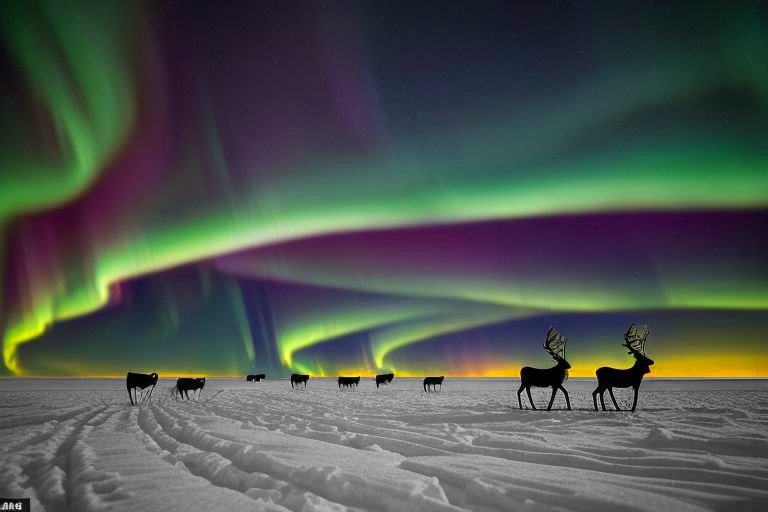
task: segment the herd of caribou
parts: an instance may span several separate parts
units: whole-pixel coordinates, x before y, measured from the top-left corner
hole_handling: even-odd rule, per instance
[[[644,375],[650,372],[650,367],[655,362],[645,355],[645,343],[649,333],[648,328],[643,328],[641,333],[633,322],[624,335],[624,345],[635,358],[635,364],[629,369],[620,369],[601,367],[596,372],[598,386],[592,393],[594,409],[598,411],[597,398],[599,394],[602,410],[606,410],[604,394],[607,389],[616,410],[620,410],[613,393],[613,388],[634,388],[634,398],[631,411],[635,411],[637,404],[639,387]],[[563,384],[571,367],[565,356],[567,338],[560,335],[554,327],[549,327],[543,347],[557,363],[553,368],[543,369],[528,367],[522,368],[520,373],[521,383],[517,393],[519,408],[523,408],[521,394],[524,389],[529,399],[532,409],[536,409],[530,391],[530,387],[553,388],[547,411],[551,410],[557,391],[562,391],[566,401],[567,409],[571,410],[569,396]],[[158,380],[158,373],[146,374],[128,372],[126,382],[131,406],[151,400],[151,394]],[[195,390],[199,399],[206,382],[205,377],[197,378],[182,377],[177,379],[176,383],[170,390],[171,396],[189,399],[189,391],[195,399]],[[437,386],[442,387],[444,376],[426,377],[423,382],[424,392],[435,391]],[[350,388],[359,386],[360,377],[338,376],[338,388]],[[292,374],[290,380],[291,388],[306,387],[310,376],[305,374]],[[380,385],[391,383],[395,375],[391,373],[376,376],[375,380],[377,389]],[[258,382],[266,378],[264,374],[246,376],[247,382]],[[143,392],[146,388],[150,388],[148,394],[144,397]],[[138,394],[139,390],[142,396],[140,402]]]

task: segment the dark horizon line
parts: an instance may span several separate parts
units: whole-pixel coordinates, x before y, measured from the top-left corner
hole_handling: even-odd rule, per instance
[[[8,375],[4,376],[0,376],[0,380],[20,380],[51,379],[124,379],[126,376],[19,376]],[[686,380],[709,381],[736,380],[768,380],[768,376],[763,376],[759,377],[645,377],[645,380],[663,381],[668,380]],[[520,379],[519,375],[515,376],[470,376],[454,377],[446,376],[447,379]],[[206,375],[207,378],[236,379],[245,378],[247,374],[241,375],[229,375],[225,376],[217,375]],[[176,378],[182,376],[188,376],[188,374],[170,374],[165,376],[161,375],[158,378]],[[290,376],[279,376],[273,377],[267,376],[266,379],[279,380],[289,380]],[[316,379],[335,379],[339,376],[310,376]],[[425,376],[404,376],[397,379],[421,379]],[[569,380],[584,379],[596,380],[596,377],[569,377]],[[374,379],[376,377],[370,376],[363,377],[364,378]]]

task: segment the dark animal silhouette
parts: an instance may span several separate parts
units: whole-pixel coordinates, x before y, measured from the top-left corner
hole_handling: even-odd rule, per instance
[[[633,366],[628,369],[616,369],[608,367],[601,367],[596,371],[598,386],[592,394],[595,410],[598,410],[597,403],[597,397],[599,393],[602,410],[606,410],[604,399],[604,391],[608,390],[616,411],[620,410],[613,393],[612,388],[627,388],[632,387],[634,391],[634,398],[631,411],[634,412],[637,404],[639,387],[645,373],[650,373],[650,366],[655,363],[644,354],[645,343],[649,332],[645,327],[643,333],[639,334],[634,322],[624,335],[625,343],[621,345],[629,349],[628,353],[634,356],[636,360]]]
[[[291,387],[294,388],[294,384],[297,388],[300,383],[303,383],[305,388],[306,388],[309,377],[309,375],[296,374],[292,374],[290,378],[291,383]]]
[[[171,388],[173,392],[184,398],[184,395],[189,400],[188,392],[193,391],[193,399],[195,396],[195,390],[199,391],[197,398],[199,400],[201,394],[206,382],[206,377],[196,378],[191,378],[183,377],[178,379],[175,388]]]
[[[128,372],[126,379],[127,390],[128,392],[131,405],[138,405],[138,401],[137,388],[143,390],[146,388],[151,386],[148,396],[143,399],[142,402],[151,400],[151,395],[156,385],[158,378],[158,373],[147,374]],[[132,397],[131,390],[135,391]],[[134,396],[136,397],[136,401],[134,404]]]
[[[521,368],[521,384],[517,393],[520,410],[522,407],[521,392],[525,389],[533,410],[537,409],[532,399],[530,390],[531,386],[538,387],[552,387],[552,394],[546,410],[550,411],[558,389],[562,391],[566,399],[567,409],[571,410],[569,395],[562,385],[571,366],[565,358],[565,349],[568,339],[560,335],[552,325],[548,330],[544,344],[544,348],[557,363],[554,367],[546,369],[540,369],[529,367]]]
[[[265,374],[251,374],[246,377],[247,382],[258,382],[263,379],[265,379]]]
[[[378,389],[380,384],[386,384],[391,383],[394,377],[394,376],[394,373],[386,374],[377,375],[375,379],[376,381],[376,386]]]
[[[440,376],[438,377],[426,377],[423,382],[424,390],[426,393],[428,390],[431,385],[432,390],[436,392],[436,386],[439,385],[441,389],[444,378],[444,376]]]
[[[353,387],[351,386],[357,387],[360,380],[360,376],[354,377],[350,377],[338,376],[338,384],[339,388],[343,387]]]

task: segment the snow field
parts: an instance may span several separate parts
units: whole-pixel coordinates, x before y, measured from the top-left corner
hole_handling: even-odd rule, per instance
[[[518,510],[676,510],[762,510],[768,507],[768,390],[762,381],[663,384],[651,381],[641,389],[638,413],[590,411],[593,382],[572,379],[566,384],[574,411],[518,410],[515,380],[483,381],[447,379],[441,393],[423,393],[417,380],[399,379],[378,391],[370,379],[362,379],[358,389],[339,391],[332,379],[310,379],[308,390],[292,390],[286,379],[247,383],[232,379],[211,379],[198,403],[171,399],[166,392],[172,380],[160,379],[151,404],[131,408],[122,380],[0,381],[0,496],[31,497],[34,511],[161,510],[261,510],[290,511],[371,510],[377,511]],[[533,393],[539,407],[546,406],[548,390]],[[622,394],[619,401],[627,403],[630,394]],[[559,396],[554,407],[565,407]]]

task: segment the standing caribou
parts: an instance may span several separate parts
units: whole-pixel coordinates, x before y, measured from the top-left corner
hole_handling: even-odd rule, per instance
[[[568,393],[562,385],[567,375],[567,370],[572,367],[565,358],[565,349],[567,342],[567,338],[560,335],[552,325],[548,330],[543,347],[557,363],[554,367],[546,369],[540,369],[529,367],[521,368],[521,384],[517,393],[520,410],[522,407],[521,392],[525,389],[533,410],[537,409],[531,397],[530,387],[552,387],[552,395],[546,410],[550,411],[558,389],[562,390],[566,400],[567,409],[571,410]]]
[[[307,383],[310,376],[305,374],[292,374],[290,378],[291,386],[293,389],[294,387],[298,388],[300,383],[303,383],[305,388],[307,387]]]
[[[339,376],[338,379],[338,385],[340,390],[343,385],[346,388],[357,387],[359,384],[360,378],[359,376],[355,377],[351,377]]]
[[[436,386],[440,385],[440,391],[442,388],[442,384],[444,380],[444,376],[429,376],[424,379],[423,383],[424,391],[427,393],[431,386],[432,391],[437,391]]]
[[[151,386],[149,393],[146,397],[143,397],[142,403],[147,400],[151,400],[151,396],[158,379],[158,373],[147,374],[127,372],[126,383],[130,401],[132,406],[139,404],[137,389],[142,390],[142,396],[144,389]],[[136,401],[134,404],[134,395],[136,397]],[[133,397],[131,394],[131,390],[133,390]]]
[[[645,355],[645,343],[649,333],[646,326],[641,335],[633,322],[624,335],[625,343],[621,345],[629,349],[628,353],[634,356],[636,360],[634,365],[628,369],[616,369],[608,367],[601,367],[596,371],[598,386],[592,394],[595,409],[597,412],[597,397],[599,393],[602,410],[606,410],[604,399],[604,393],[607,388],[616,411],[620,411],[612,390],[613,387],[622,388],[634,387],[634,398],[631,411],[634,412],[637,404],[639,387],[645,373],[650,373],[650,367],[655,362]]]
[[[380,384],[387,384],[391,383],[394,378],[394,373],[389,373],[391,374],[384,374],[376,375],[376,376],[375,380],[377,389],[379,388]]]
[[[195,398],[195,391],[198,391],[197,400],[199,400],[206,382],[206,378],[204,377],[196,378],[182,377],[177,379],[176,385],[170,389],[174,397],[177,395],[183,399],[186,395],[187,400],[189,400],[189,391],[193,391],[193,398]]]

